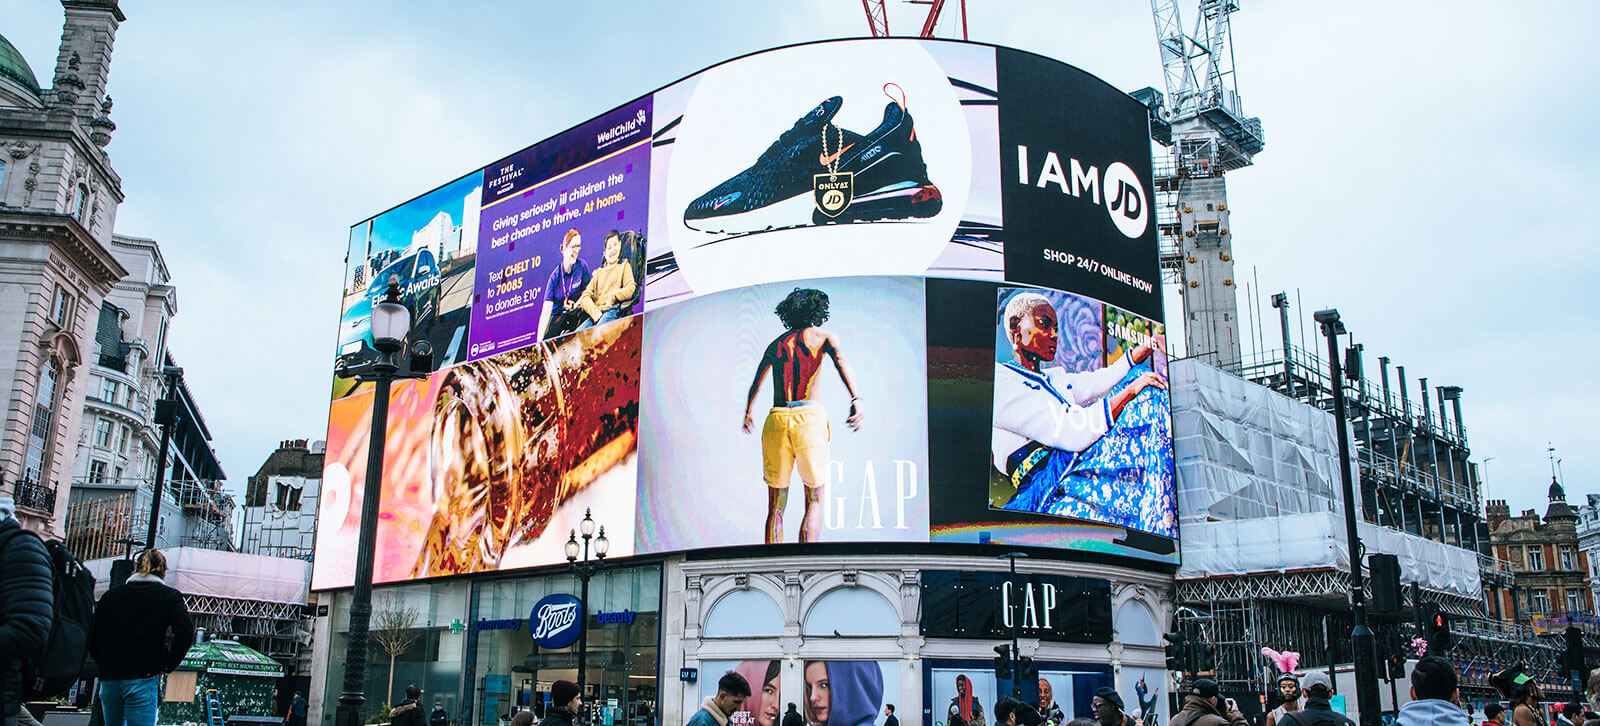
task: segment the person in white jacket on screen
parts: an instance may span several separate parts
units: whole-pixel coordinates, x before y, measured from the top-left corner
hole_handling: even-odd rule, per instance
[[[1166,352],[1165,336],[1155,335],[1109,365],[1096,370],[1070,373],[1058,366],[1042,367],[1055,359],[1059,341],[1057,313],[1048,299],[1038,293],[1022,293],[1013,296],[1006,305],[1003,320],[1013,352],[1013,360],[996,364],[994,417],[992,446],[995,468],[1008,473],[1008,461],[1016,451],[1034,443],[1056,449],[1075,452],[1084,451],[1108,432],[1128,402],[1147,387],[1167,388],[1166,380],[1154,372],[1146,372],[1112,396],[1107,393],[1128,374],[1131,365],[1145,362],[1155,350]]]

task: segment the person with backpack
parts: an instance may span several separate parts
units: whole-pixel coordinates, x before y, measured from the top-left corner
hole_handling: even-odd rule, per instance
[[[307,726],[308,703],[301,692],[295,691],[291,700],[286,718],[286,723],[290,726]]]
[[[1427,656],[1418,661],[1411,674],[1410,694],[1414,700],[1401,708],[1396,719],[1397,726],[1470,726],[1470,720],[1465,711],[1458,705],[1460,698],[1457,675],[1453,665],[1448,661],[1437,656]]]
[[[53,573],[49,556],[40,538],[22,528],[14,516],[15,504],[11,495],[0,494],[0,726],[16,726],[26,695],[23,673],[26,656],[44,651],[54,619]]]
[[[107,591],[96,606],[89,642],[89,649],[100,669],[99,698],[102,704],[105,726],[153,726],[156,722],[160,676],[176,669],[194,641],[194,627],[180,592],[164,583],[168,563],[160,550],[150,549],[140,554],[134,573],[126,582]]]

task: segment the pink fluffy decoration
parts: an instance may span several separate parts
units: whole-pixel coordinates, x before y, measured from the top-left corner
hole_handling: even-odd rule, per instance
[[[1267,657],[1276,665],[1280,672],[1285,674],[1294,672],[1298,665],[1301,655],[1297,652],[1289,651],[1283,652],[1279,652],[1264,646],[1261,650],[1261,654]]]

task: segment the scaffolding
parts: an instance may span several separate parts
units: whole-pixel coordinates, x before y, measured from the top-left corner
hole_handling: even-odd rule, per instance
[[[1349,556],[1343,530],[1330,382],[1324,362],[1291,345],[1220,369],[1192,359],[1173,362],[1174,433],[1185,556],[1176,584],[1178,626],[1197,627],[1217,649],[1215,679],[1232,693],[1269,694],[1273,678],[1260,648],[1300,651],[1304,668],[1350,662]],[[1487,675],[1521,660],[1553,697],[1571,697],[1559,668],[1561,636],[1539,635],[1526,625],[1500,621],[1484,595],[1515,584],[1510,564],[1492,557],[1478,507],[1479,488],[1460,417],[1459,390],[1441,387],[1437,419],[1425,393],[1417,405],[1390,387],[1388,360],[1383,358],[1381,379],[1344,381],[1352,436],[1351,468],[1359,473],[1358,529],[1368,551],[1401,554],[1404,579],[1419,586],[1403,593],[1400,613],[1372,619],[1380,642],[1408,641],[1421,631],[1415,623],[1418,596],[1451,614],[1454,645],[1445,655],[1457,663],[1466,697],[1482,701],[1495,697]]]

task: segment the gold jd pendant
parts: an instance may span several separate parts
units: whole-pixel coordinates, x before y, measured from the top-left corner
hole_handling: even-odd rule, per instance
[[[853,172],[848,172],[814,174],[814,203],[819,212],[830,218],[838,217],[848,208],[853,199]]]

